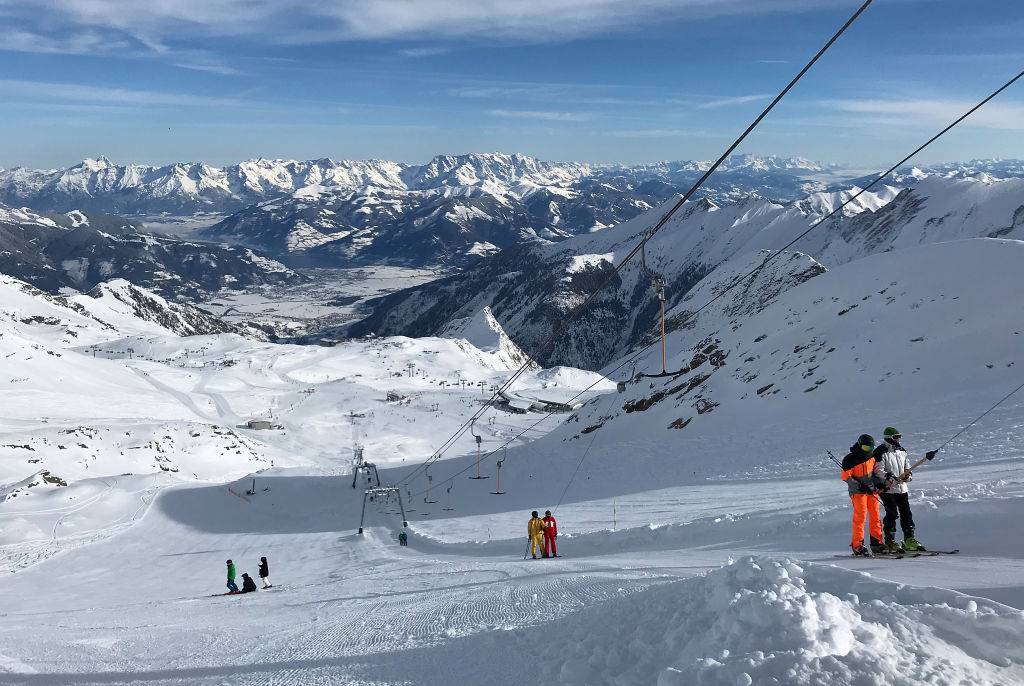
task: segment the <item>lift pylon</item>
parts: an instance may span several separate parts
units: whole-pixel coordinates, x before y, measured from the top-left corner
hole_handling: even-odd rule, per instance
[[[490,477],[481,474],[481,452],[482,436],[475,433],[474,429],[475,419],[474,422],[470,424],[470,431],[476,440],[477,448],[477,457],[478,475],[469,477],[471,479],[486,479]]]
[[[507,457],[507,447],[503,446],[503,451],[504,451],[502,459],[497,461],[497,469],[496,490],[491,494],[504,494],[505,492],[500,490],[500,471],[503,463]]]
[[[399,489],[394,487],[386,487],[382,488],[373,488],[365,490],[358,534],[362,536],[364,529],[365,510],[368,497],[372,499],[379,496],[385,496],[389,494],[395,494],[398,500],[402,516],[402,527],[408,527],[408,523],[406,517],[404,507],[401,500],[401,495]]]

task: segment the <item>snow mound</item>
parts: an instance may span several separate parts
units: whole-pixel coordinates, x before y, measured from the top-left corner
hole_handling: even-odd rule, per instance
[[[639,684],[678,685],[910,683],[950,684],[1019,683],[1024,676],[1024,647],[1017,637],[1024,613],[999,604],[936,588],[910,588],[836,567],[748,557],[698,578],[663,585],[587,610],[561,621],[544,634],[558,637],[558,641],[537,640],[531,630],[519,641],[539,644],[520,646],[540,664],[549,664],[561,684]]]
[[[508,336],[494,316],[489,307],[485,307],[472,316],[453,320],[439,335],[444,338],[462,339],[477,349],[488,354],[496,365],[495,369],[519,369],[529,358]],[[536,364],[532,364],[530,368],[538,368]]]

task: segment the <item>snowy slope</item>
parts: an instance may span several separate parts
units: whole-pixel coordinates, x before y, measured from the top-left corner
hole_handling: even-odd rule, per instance
[[[430,335],[450,320],[487,305],[519,347],[532,352],[584,298],[609,276],[613,268],[674,203],[670,201],[630,221],[593,234],[577,236],[556,245],[521,248],[499,254],[455,276],[382,298],[372,315],[352,328],[355,333]],[[932,178],[904,191],[889,186],[860,196],[843,214],[818,227],[793,247],[830,267],[895,248],[973,237],[1023,238],[1024,179],[991,180]],[[703,200],[684,207],[646,244],[648,268],[666,277],[668,306],[676,305],[701,278],[730,258],[761,249],[778,250],[851,196],[851,192],[819,193],[786,207],[755,197],[722,206]],[[625,352],[656,325],[659,307],[637,257],[587,307],[593,311],[540,358],[545,363],[564,363],[582,367],[601,367]]]
[[[485,307],[475,316],[454,320],[441,332],[440,337],[461,339],[477,350],[492,354],[497,368],[516,370],[523,366],[530,358],[514,344],[494,317],[489,308]],[[537,364],[531,364],[532,368],[537,368]]]
[[[519,346],[532,353],[597,286],[609,277],[614,268],[678,200],[669,201],[633,219],[613,227],[548,246],[525,246],[515,250],[506,250],[457,275],[384,297],[369,317],[352,327],[354,333],[433,335],[450,320],[488,306]],[[736,254],[785,244],[833,208],[840,194],[820,194],[789,208],[755,196],[721,207],[705,199],[685,206],[646,244],[647,267],[666,279],[668,304],[677,303],[696,283],[718,265]],[[559,363],[582,367],[600,367],[624,352],[652,328],[659,307],[638,258],[613,278],[588,307],[592,313],[573,326],[540,358],[543,363]],[[886,188],[863,195],[859,203],[846,208],[850,216],[882,206],[898,194],[896,189]]]
[[[669,336],[669,362],[677,377],[631,380],[623,393],[594,373],[562,368],[532,371],[511,388],[518,397],[565,400],[594,384],[575,415],[489,409],[473,428],[483,438],[478,481],[475,442],[467,432],[428,470],[419,469],[509,373],[493,364],[493,352],[471,352],[456,338],[381,338],[324,347],[277,346],[227,335],[180,338],[112,307],[113,330],[80,312],[24,291],[5,295],[0,360],[5,412],[0,427],[0,594],[0,683],[53,684],[552,684],[1015,684],[1024,680],[1024,548],[1016,528],[1024,498],[1020,442],[1024,399],[1014,396],[942,449],[934,462],[916,470],[910,491],[920,539],[931,548],[960,547],[959,555],[901,560],[839,558],[849,542],[849,501],[825,450],[842,451],[857,434],[896,424],[913,459],[951,437],[1019,384],[1023,242],[1003,238],[916,245],[824,268],[806,254],[792,253],[760,272],[754,286],[727,295]],[[670,311],[675,322],[758,260],[757,251],[739,251],[690,290]],[[525,559],[525,521],[531,509],[556,512],[559,559]],[[351,462],[355,444],[378,466],[381,482],[398,486],[407,526],[393,497],[364,501],[365,472],[352,488]],[[226,558],[251,575],[267,555],[274,589],[222,598]],[[553,278],[580,278],[605,261],[606,250],[567,258]],[[461,332],[493,346],[502,339],[480,308]],[[661,366],[656,347],[637,363],[637,373]],[[282,428],[255,431],[238,425],[263,418]],[[400,530],[409,532],[408,548],[394,542]]]
[[[668,334],[669,370],[681,373],[663,379],[634,378],[611,405],[592,401],[572,424],[558,429],[546,440],[578,441],[584,427],[600,438],[597,449],[608,456],[619,454],[641,437],[652,452],[640,463],[595,462],[615,476],[617,489],[655,477],[662,483],[688,479],[692,472],[715,473],[722,468],[702,456],[714,454],[727,435],[731,452],[743,455],[728,468],[767,472],[820,462],[824,448],[818,438],[832,437],[836,426],[848,426],[849,437],[827,446],[838,454],[863,431],[880,434],[880,427],[905,424],[908,413],[918,420],[905,432],[935,436],[986,408],[1015,387],[1024,323],[1018,303],[1024,295],[1024,242],[995,239],[976,239],[925,246],[863,258],[827,272],[812,269],[810,278],[791,279],[789,288],[763,302],[764,289],[736,289],[697,319],[695,325]],[[670,317],[698,308],[746,269],[749,260],[714,271]],[[654,344],[633,363],[611,365],[604,371],[614,378],[628,379],[632,373],[661,372],[660,346]],[[691,458],[665,462],[657,457],[682,442]],[[790,272],[804,271],[814,263],[796,254],[788,259]],[[746,426],[787,428],[764,433],[735,430]]]

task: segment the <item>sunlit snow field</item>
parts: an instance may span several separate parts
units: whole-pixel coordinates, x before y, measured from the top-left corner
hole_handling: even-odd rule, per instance
[[[897,259],[922,273],[954,258],[965,270],[954,278],[946,271],[943,298],[911,308],[929,284],[922,274],[894,293],[894,304],[860,299],[859,287],[879,291],[865,265],[838,269],[794,289],[788,301],[718,335],[733,359],[700,388],[720,405],[682,430],[664,428],[690,406],[671,400],[629,413],[623,409],[678,380],[634,380],[619,394],[613,378],[567,368],[529,371],[512,388],[523,402],[567,402],[590,385],[573,414],[490,409],[427,470],[418,469],[513,372],[495,332],[469,326],[477,340],[396,338],[347,342],[336,347],[271,345],[228,335],[180,338],[112,311],[113,332],[77,311],[38,301],[4,283],[0,361],[4,413],[0,421],[0,684],[748,684],[773,683],[1014,684],[1024,682],[1024,546],[1018,531],[1024,496],[1021,465],[1024,398],[1014,396],[940,451],[937,460],[917,470],[910,489],[919,538],[928,548],[960,548],[959,555],[895,560],[848,558],[850,500],[826,449],[841,455],[859,433],[897,423],[913,460],[954,435],[1021,382],[1011,330],[1021,278],[996,265],[997,242],[979,242]],[[908,338],[901,325],[930,335],[928,347],[898,346],[857,363],[837,328],[872,325]],[[836,351],[818,373],[830,380],[808,394],[802,365],[779,363],[771,348],[791,350],[802,335],[835,341]],[[409,547],[396,543],[403,522],[393,498],[366,502],[364,534],[358,535],[367,473],[351,474],[355,445],[378,467],[381,483],[399,487],[408,524]],[[556,511],[560,559],[527,559],[526,520],[533,509]],[[743,354],[761,332],[768,334],[758,374],[781,390],[777,401],[745,393]],[[260,556],[268,557],[273,589],[225,597],[225,559],[255,577]],[[839,318],[830,299],[817,311],[814,297],[841,292],[863,304]],[[673,354],[685,358],[699,333],[683,331],[670,338]],[[934,323],[952,312],[964,320],[948,342]],[[998,286],[1007,297],[984,308],[974,304],[980,289]],[[898,379],[902,390],[883,397],[873,393]],[[886,366],[907,372],[893,381],[878,370]],[[249,420],[270,422],[271,429],[247,429]]]

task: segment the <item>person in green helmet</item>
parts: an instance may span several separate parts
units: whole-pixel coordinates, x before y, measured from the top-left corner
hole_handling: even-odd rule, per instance
[[[909,490],[907,484],[913,479],[909,469],[908,453],[901,444],[902,435],[898,429],[890,426],[884,429],[884,440],[874,451],[873,456],[884,472],[887,486],[880,496],[885,512],[882,523],[885,551],[890,552],[912,551],[924,549],[915,537],[915,525],[909,502]],[[902,544],[896,541],[896,523],[898,519],[904,538]]]

